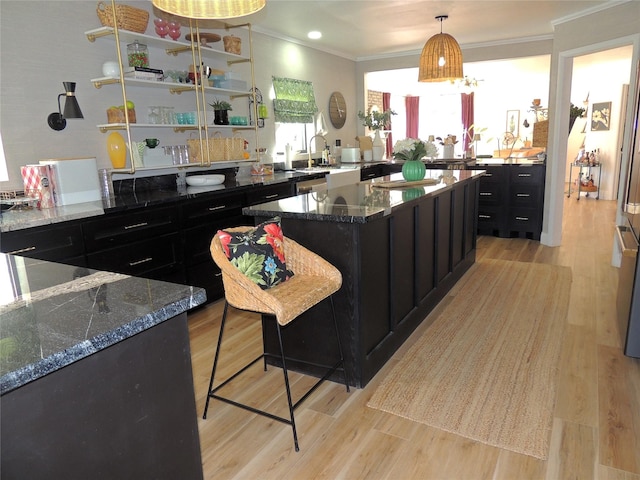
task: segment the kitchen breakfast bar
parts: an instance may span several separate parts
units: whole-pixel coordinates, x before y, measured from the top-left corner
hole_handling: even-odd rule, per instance
[[[343,286],[333,297],[345,356],[345,364],[350,383],[358,388],[365,386],[475,261],[479,181],[484,171],[464,170],[427,170],[425,185],[411,186],[403,185],[401,173],[365,182],[243,208],[243,214],[254,217],[256,224],[275,216],[281,217],[284,235],[293,239],[320,255],[339,269],[343,277]],[[303,314],[307,321],[294,322],[289,326],[287,350],[292,357],[307,362],[325,364],[338,356],[329,321],[329,307],[322,304]],[[277,333],[269,328],[271,322],[263,322],[265,350],[271,354],[277,351]],[[288,367],[312,374],[318,373],[300,363],[288,361]]]

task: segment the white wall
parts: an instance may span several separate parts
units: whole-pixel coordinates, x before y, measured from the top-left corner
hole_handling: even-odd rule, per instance
[[[123,104],[120,86],[105,86],[98,90],[91,84],[90,79],[102,76],[101,67],[105,61],[115,59],[115,42],[102,40],[90,43],[83,32],[101,26],[96,10],[97,1],[39,1],[1,0],[0,6],[0,125],[10,180],[0,183],[0,190],[22,189],[20,166],[46,158],[55,158],[96,156],[99,168],[111,167],[106,148],[106,135],[96,128],[97,124],[106,123],[106,110],[109,106]],[[355,62],[253,32],[256,84],[267,100],[271,86],[271,75],[284,76],[313,81],[318,107],[326,110],[331,92],[338,90],[345,96],[348,112],[355,112]],[[177,111],[194,111],[194,98],[192,94],[171,95],[164,90],[133,88],[127,88],[128,96],[136,105],[136,115],[145,122],[148,105],[174,105]],[[46,117],[57,109],[57,95],[64,92],[62,81],[77,82],[77,98],[85,118],[68,120],[66,129],[58,132],[48,128]],[[187,133],[175,133],[170,129],[133,130],[133,142],[156,136],[164,145],[185,144]],[[159,49],[150,47],[150,67],[185,69],[192,63],[189,56],[170,57]],[[259,133],[260,145],[273,154],[274,135],[272,106],[268,104],[270,117]],[[337,131],[331,128],[327,138],[332,144],[336,138],[355,138],[357,118],[354,113],[343,128]],[[128,0],[127,4],[152,11],[151,2]],[[250,74],[247,64],[234,66],[233,70]],[[146,33],[155,36],[152,13]],[[248,38],[243,33],[243,54],[248,51]],[[250,148],[255,150],[254,133],[246,133],[252,143]],[[226,67],[211,61],[211,66]]]
[[[574,58],[571,92],[571,102],[580,107],[587,108],[586,117],[586,127],[584,137],[584,143],[586,151],[599,150],[602,164],[602,178],[600,184],[600,198],[608,200],[616,199],[617,191],[617,179],[619,171],[620,154],[618,140],[621,127],[623,123],[620,114],[624,108],[622,94],[623,86],[629,84],[631,69],[632,46],[626,46],[601,52],[581,56]],[[593,103],[612,102],[610,125],[609,131],[591,131],[590,124]],[[566,182],[569,176],[570,163],[575,160],[578,152],[573,149],[567,149],[567,161]],[[588,103],[586,107],[582,104],[588,97]],[[574,168],[574,177],[578,171]],[[608,72],[604,76],[601,72]]]

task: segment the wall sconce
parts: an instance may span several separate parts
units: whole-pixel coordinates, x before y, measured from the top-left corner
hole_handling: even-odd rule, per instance
[[[66,126],[66,118],[84,118],[76,98],[75,95],[76,82],[62,82],[66,93],[58,94],[58,111],[51,114],[47,117],[48,124],[51,128],[57,131],[63,130]],[[62,96],[66,96],[64,110],[61,109],[60,100]]]
[[[464,78],[463,73],[463,61],[461,49],[457,41],[449,34],[442,33],[442,22],[448,18],[448,15],[440,15],[435,17],[441,23],[441,32],[431,37],[425,44],[422,51],[419,62],[419,82],[439,82],[448,80],[452,81]]]

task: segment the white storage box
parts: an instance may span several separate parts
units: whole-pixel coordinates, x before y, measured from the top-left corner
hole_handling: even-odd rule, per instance
[[[55,201],[56,205],[67,205],[101,200],[101,193],[96,158],[70,158],[50,159],[40,160],[39,163],[45,165],[51,165],[53,172],[53,180]]]

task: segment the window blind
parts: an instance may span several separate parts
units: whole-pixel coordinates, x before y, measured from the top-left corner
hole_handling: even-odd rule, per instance
[[[313,123],[314,115],[318,110],[315,99],[312,82],[288,78],[272,77],[273,85],[275,94],[274,107],[275,122],[290,123]]]

